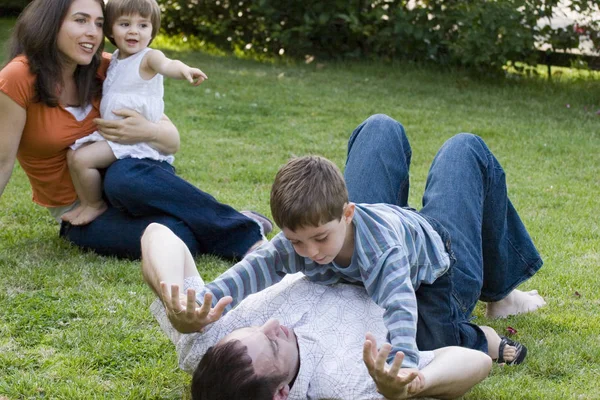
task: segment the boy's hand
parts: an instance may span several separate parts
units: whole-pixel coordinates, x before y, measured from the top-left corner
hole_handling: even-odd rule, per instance
[[[201,84],[204,80],[208,79],[206,74],[199,69],[195,68],[187,67],[182,70],[182,74],[184,78],[194,86],[197,86]]]
[[[388,368],[386,360],[391,350],[391,344],[385,343],[378,352],[377,345],[375,337],[370,333],[367,334],[363,349],[363,359],[370,375],[376,384],[378,391],[387,399],[405,399],[411,397],[422,390],[424,386],[424,376],[420,373],[418,369],[408,368],[400,368],[405,355],[401,352],[396,353],[392,366]]]
[[[196,299],[196,294],[194,289],[188,289],[187,295],[180,295],[178,285],[171,285],[170,293],[168,286],[165,282],[160,282],[162,297],[162,301],[166,309],[168,318],[175,329],[182,333],[187,333],[200,332],[208,325],[220,319],[226,306],[232,302],[232,298],[228,296],[220,299],[215,307],[211,309],[212,299],[212,294],[206,293],[204,297],[204,301],[202,306],[198,306]]]

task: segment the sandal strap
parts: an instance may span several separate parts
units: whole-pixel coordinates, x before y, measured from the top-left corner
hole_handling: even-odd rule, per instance
[[[527,349],[524,345],[505,336],[500,336],[501,340],[499,347],[499,352],[498,356],[497,363],[506,363],[509,365],[514,365],[522,363],[527,353]],[[515,358],[509,362],[504,359],[503,354],[506,345],[512,346],[516,348]]]
[[[506,362],[503,357],[503,353],[506,345],[510,343],[507,341],[511,340],[504,336],[500,336],[501,338],[500,344],[499,345],[498,354],[497,363],[501,364]]]

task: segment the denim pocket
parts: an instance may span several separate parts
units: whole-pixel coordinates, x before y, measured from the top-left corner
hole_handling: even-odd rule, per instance
[[[451,248],[451,238],[450,234],[446,228],[439,222],[435,219],[422,213],[417,213],[424,218],[439,235],[443,243],[444,247],[446,251],[450,257],[451,263],[451,267],[456,261],[456,259],[453,252]],[[411,210],[416,211],[416,210],[410,208],[406,208]]]

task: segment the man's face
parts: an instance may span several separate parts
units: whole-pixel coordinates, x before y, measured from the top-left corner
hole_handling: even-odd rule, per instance
[[[353,217],[354,207],[347,204],[344,209],[344,212],[339,221],[335,219],[327,223],[316,226],[301,227],[293,231],[284,227],[282,231],[287,239],[291,242],[297,254],[303,257],[309,258],[315,262],[322,265],[333,262],[343,249],[346,243],[346,236]]]
[[[252,327],[242,328],[234,331],[220,341],[224,342],[236,339],[240,341],[242,345],[246,346],[248,350],[248,355],[251,357],[254,369],[257,375],[261,376],[268,375],[287,375],[287,384],[293,379],[296,374],[299,364],[299,353],[297,343],[297,338],[293,330],[282,325],[275,319],[270,319],[263,325],[259,327]]]

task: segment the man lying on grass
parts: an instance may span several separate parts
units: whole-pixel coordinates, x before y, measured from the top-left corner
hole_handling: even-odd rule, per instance
[[[399,369],[404,355],[399,351],[390,369],[384,362],[391,348],[387,343],[377,352],[377,343],[385,343],[387,332],[383,322],[383,310],[370,299],[362,286],[343,284],[328,286],[319,285],[297,275],[291,275],[279,283],[242,301],[235,309],[221,317],[223,309],[230,299],[224,298],[211,310],[211,295],[207,293],[203,308],[195,312],[195,292],[202,289],[203,284],[190,253],[183,242],[164,226],[152,224],[142,239],[143,274],[151,288],[162,298],[166,305],[157,299],[151,308],[163,330],[176,346],[181,369],[194,374],[192,385],[193,399],[297,399],[318,398],[341,399],[395,399],[415,397],[455,398],[462,395],[487,376],[491,368],[491,359],[482,352],[459,347],[447,347],[433,351],[420,352],[419,369]],[[180,334],[166,317],[168,312],[186,313],[182,307],[188,307],[188,296],[194,316],[213,322],[201,333]],[[165,284],[159,286],[161,281],[174,285],[172,294]],[[179,296],[178,287],[187,290],[187,296]]]
[[[206,293],[213,295],[213,303],[232,295],[232,307],[250,294],[257,292],[279,281],[287,273],[303,272],[311,281],[329,285],[340,282],[362,284],[371,299],[384,309],[383,319],[392,348],[386,360],[392,365],[396,352],[403,352],[402,368],[413,369],[420,365],[420,350],[433,350],[448,346],[459,346],[482,351],[500,363],[519,364],[524,360],[528,350],[519,343],[500,336],[491,328],[478,326],[470,322],[472,312],[478,300],[488,301],[488,316],[504,316],[534,310],[546,304],[536,292],[521,292],[515,288],[542,267],[542,261],[516,211],[508,198],[503,169],[482,139],[472,134],[460,134],[448,140],[438,152],[430,169],[420,212],[407,207],[409,166],[412,152],[403,128],[399,123],[386,116],[378,115],[368,119],[355,130],[350,138],[345,179],[335,165],[321,157],[305,157],[292,160],[278,172],[271,193],[271,212],[282,232],[247,256],[199,292],[196,301],[202,305]],[[193,319],[199,307],[189,298],[186,313],[176,313],[181,306],[169,313],[170,322],[181,332],[199,331],[211,322]]]

